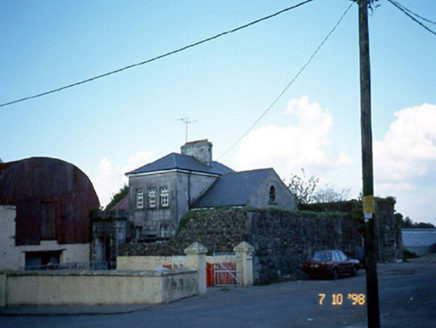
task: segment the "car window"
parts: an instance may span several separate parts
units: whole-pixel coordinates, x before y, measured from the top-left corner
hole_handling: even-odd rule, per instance
[[[333,257],[334,261],[340,261],[341,260],[337,252],[333,252]]]
[[[346,255],[341,251],[338,251],[338,253],[342,261],[347,261],[348,259]]]
[[[322,252],[318,251],[314,253],[313,260],[320,261],[331,261],[332,259],[332,257],[331,252],[322,251],[324,252]]]

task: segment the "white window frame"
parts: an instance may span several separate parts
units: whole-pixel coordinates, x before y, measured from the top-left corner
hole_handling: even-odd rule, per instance
[[[135,208],[140,209],[144,208],[144,191],[141,187],[140,189],[136,189],[135,200]]]
[[[169,194],[168,187],[161,187],[160,190],[160,206],[163,207],[169,207]]]
[[[151,208],[156,208],[157,204],[156,203],[156,188],[154,187],[152,187],[148,189],[148,207]]]
[[[163,224],[162,226],[161,224],[160,231],[160,237],[165,238],[166,238],[170,237],[170,233],[169,226],[165,224]]]

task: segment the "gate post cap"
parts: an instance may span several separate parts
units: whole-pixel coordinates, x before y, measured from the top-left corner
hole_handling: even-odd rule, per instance
[[[196,242],[192,244],[189,247],[184,250],[185,254],[206,254],[207,252],[207,247],[206,247],[200,243]]]
[[[234,251],[237,252],[253,252],[255,248],[246,242],[244,241],[242,242],[233,248]]]

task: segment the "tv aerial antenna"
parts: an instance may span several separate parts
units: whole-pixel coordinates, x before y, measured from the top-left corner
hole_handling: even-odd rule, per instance
[[[197,120],[190,120],[189,116],[184,118],[180,118],[176,120],[181,121],[185,124],[185,142],[188,142],[188,136],[189,124],[191,124],[197,122]]]

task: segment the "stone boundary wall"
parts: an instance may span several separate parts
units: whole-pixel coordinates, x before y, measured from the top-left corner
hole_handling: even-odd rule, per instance
[[[274,209],[262,210],[243,208],[224,209],[215,209],[191,211],[184,216],[181,227],[174,238],[165,243],[135,243],[120,245],[119,256],[142,256],[146,255],[161,256],[169,256],[175,254],[182,254],[184,248],[194,241],[198,241],[207,247],[209,256],[216,252],[233,252],[233,248],[244,240],[255,248],[255,278],[260,282],[288,278],[300,278],[303,274],[300,268],[302,262],[310,257],[315,249],[340,248],[350,253],[355,253],[361,244],[361,238],[356,228],[346,213],[334,213],[330,212],[318,213],[301,211],[295,212],[283,211]]]
[[[264,212],[251,212],[248,216],[248,221],[251,233],[247,240],[256,250],[255,255],[258,259],[260,267],[258,278],[260,282],[279,280],[285,278],[301,278],[305,276],[301,270],[301,266],[304,261],[312,257],[314,251],[322,249],[341,249],[353,256],[361,246],[361,239],[354,225],[350,224],[349,217],[344,213],[322,213],[266,211]]]
[[[208,248],[207,254],[211,255],[216,252],[233,252],[233,248],[241,242],[246,240],[249,235],[247,227],[247,209],[242,208],[240,209],[218,209],[190,211],[183,218],[178,232],[175,237],[165,242],[144,243],[134,242],[121,244],[117,256],[168,256],[184,254],[184,249],[196,241]]]
[[[383,198],[375,197],[376,207],[376,222],[377,258],[377,262],[392,262],[403,257],[403,245],[401,227],[396,221],[394,217],[396,200],[392,197]],[[299,207],[304,210],[319,212],[334,211],[342,212],[348,214],[350,218],[350,222],[356,226],[359,234],[363,236],[364,226],[362,202],[357,200],[328,203],[304,204]]]
[[[0,306],[20,306],[24,305],[39,306],[74,305],[134,304],[141,303],[159,304],[198,294],[198,271],[188,268],[162,271],[101,271],[97,272],[93,271],[66,272],[62,271],[38,271],[34,272],[22,271],[5,271],[0,274]]]

